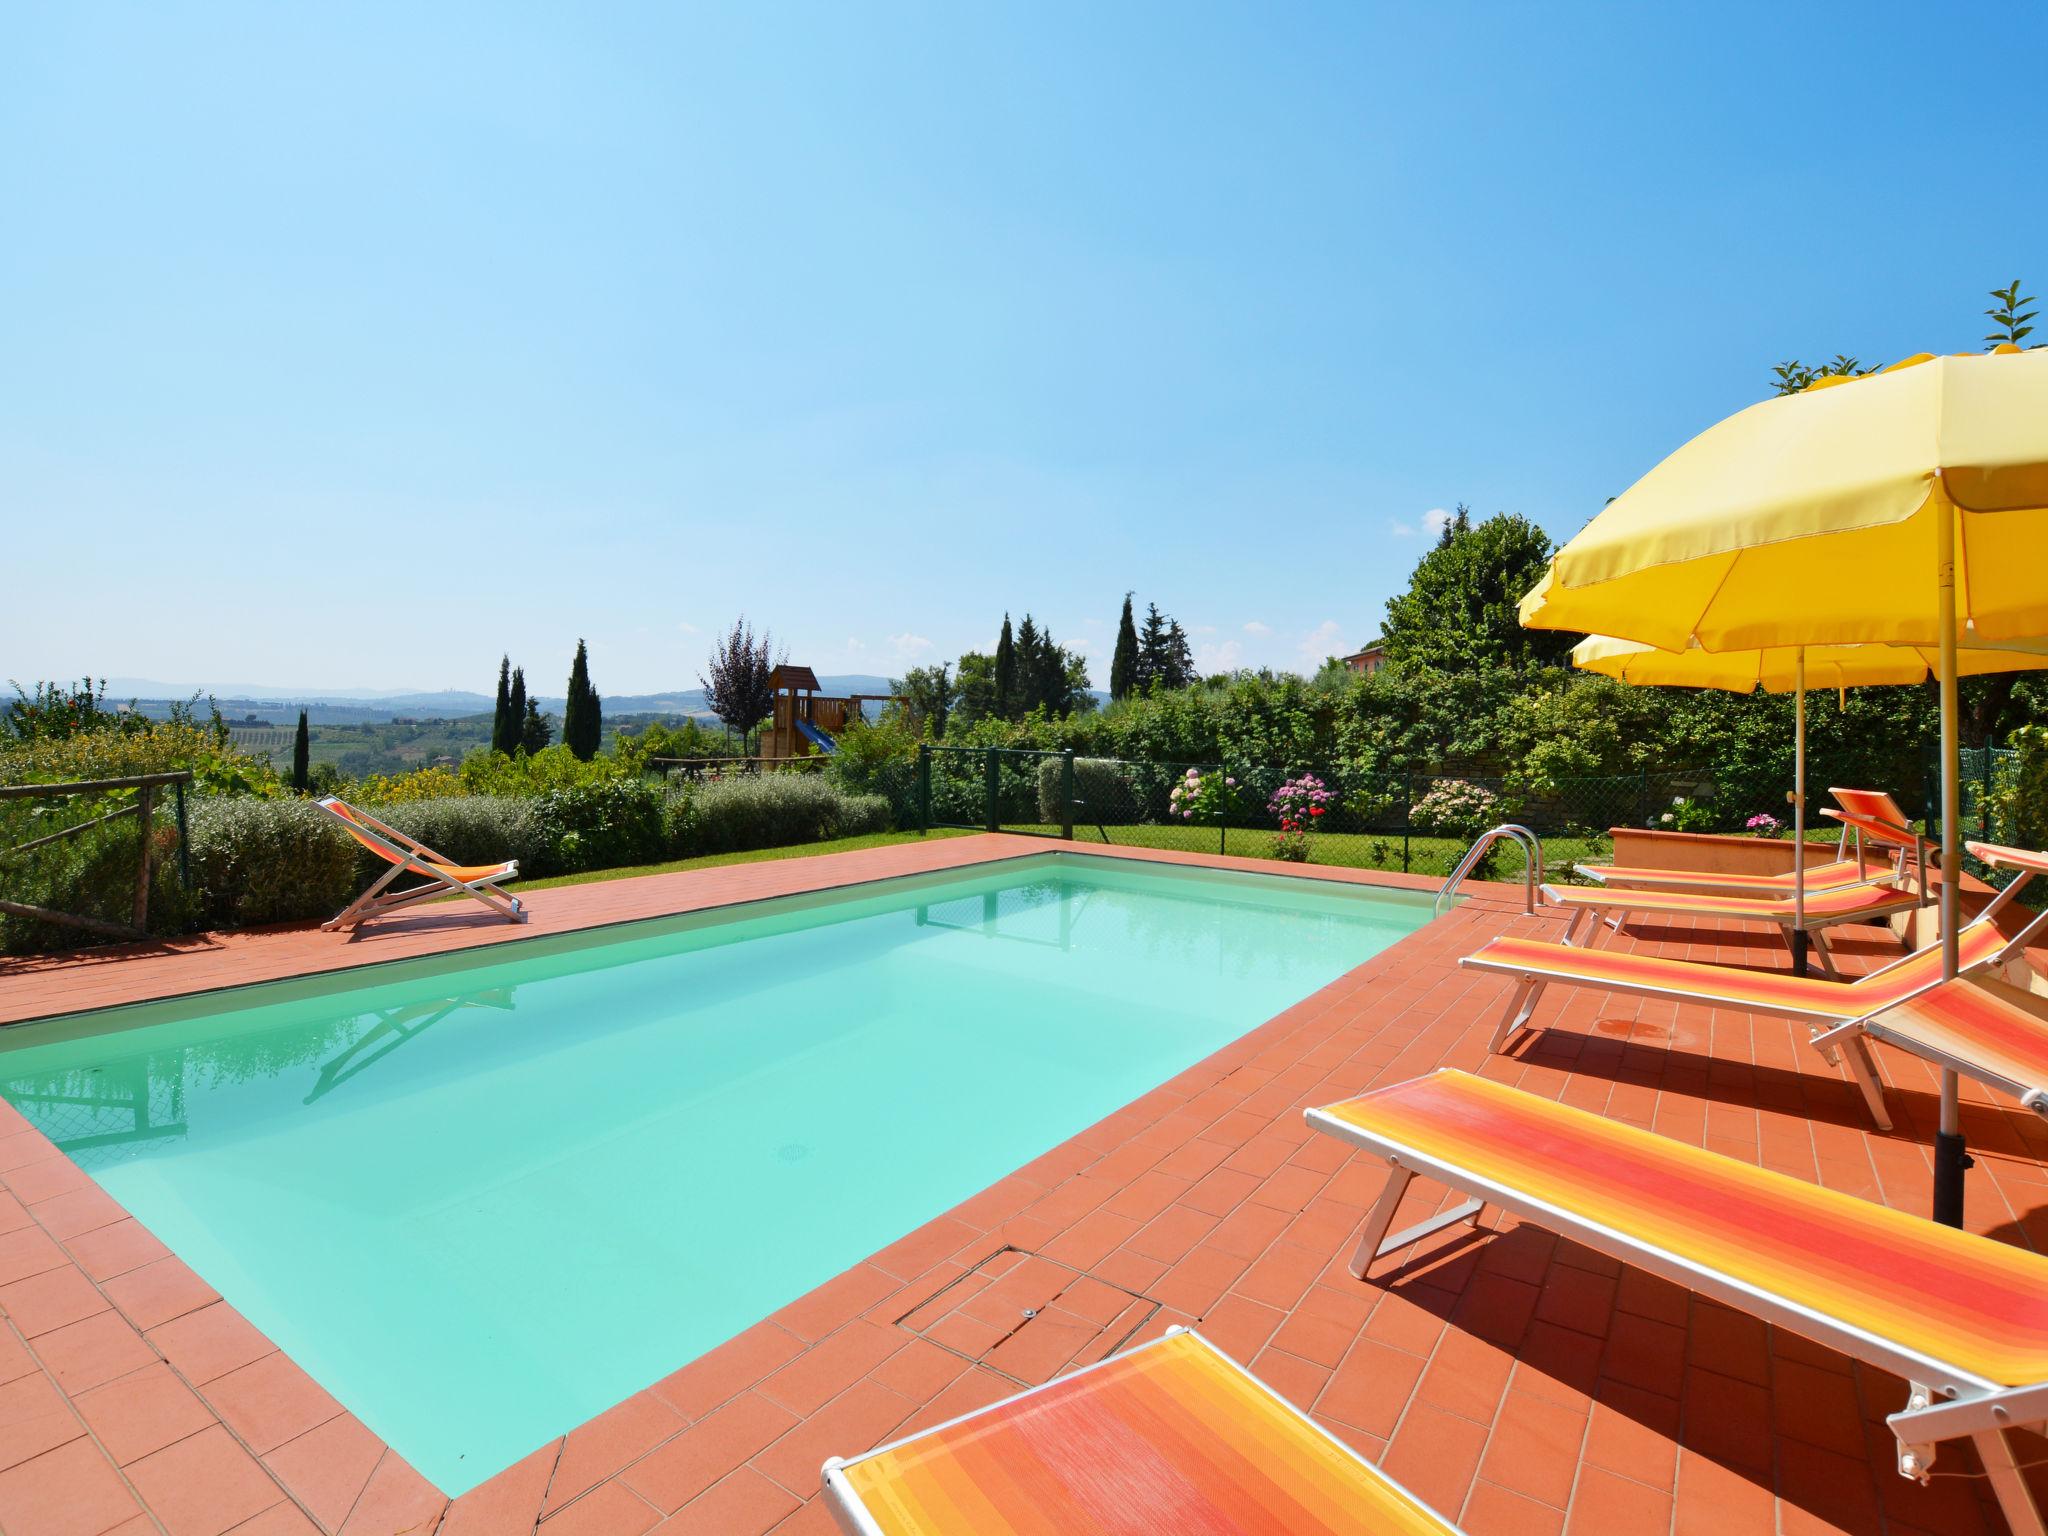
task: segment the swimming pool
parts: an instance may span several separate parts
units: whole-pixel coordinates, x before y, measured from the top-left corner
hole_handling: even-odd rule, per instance
[[[1355,885],[1055,854],[25,1025],[0,1035],[0,1092],[366,1424],[446,1492],[457,1495],[1027,1162],[1418,928],[1431,916],[1427,897]]]

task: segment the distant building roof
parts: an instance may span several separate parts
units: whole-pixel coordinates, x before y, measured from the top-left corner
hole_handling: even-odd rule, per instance
[[[813,670],[805,666],[796,666],[785,663],[777,666],[771,673],[770,682],[771,688],[815,692],[820,691],[820,684]]]

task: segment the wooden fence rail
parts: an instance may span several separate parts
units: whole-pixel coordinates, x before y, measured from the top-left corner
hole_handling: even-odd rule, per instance
[[[0,913],[83,929],[112,938],[129,939],[147,938],[148,897],[152,871],[150,836],[158,791],[170,787],[175,798],[181,877],[190,882],[187,859],[185,790],[194,778],[190,770],[174,771],[108,779],[0,786],[0,800],[59,799],[79,795],[134,791],[135,800],[99,817],[0,850],[0,865],[18,856],[132,815],[137,818],[139,854],[130,923],[126,925],[0,898]]]

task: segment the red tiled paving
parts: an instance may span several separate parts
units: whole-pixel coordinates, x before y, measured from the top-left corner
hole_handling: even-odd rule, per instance
[[[0,1527],[13,1536],[122,1531],[276,1533],[823,1533],[818,1463],[974,1408],[1173,1323],[1198,1323],[1213,1340],[1479,1536],[1526,1532],[1992,1532],[2003,1529],[1966,1447],[1944,1446],[1940,1477],[1926,1489],[1895,1476],[1883,1415],[1904,1400],[1900,1382],[1540,1230],[1497,1218],[1482,1234],[1441,1233],[1392,1272],[1353,1282],[1343,1263],[1380,1173],[1302,1125],[1301,1109],[1448,1064],[1829,1185],[1925,1213],[1935,1078],[1915,1061],[1885,1052],[1897,1135],[1869,1132],[1856,1093],[1780,1020],[1555,988],[1511,1058],[1484,1051],[1503,983],[1456,968],[1455,959],[1497,933],[1554,934],[1554,919],[1522,916],[1506,887],[1476,887],[1475,899],[997,1184],[450,1504],[3,1105],[0,1128]],[[0,967],[0,1019],[18,1019],[1046,851],[1035,839],[975,837],[536,893],[530,927],[510,928],[450,907],[348,941],[304,929],[210,938],[174,948]],[[1968,1093],[1972,1226],[2035,1247],[2048,1235],[2048,1130],[2033,1116]],[[1626,942],[1694,959],[1781,966],[1774,934],[1645,922]],[[1837,943],[1845,965],[1864,969],[1898,952],[1884,933],[1858,929]]]

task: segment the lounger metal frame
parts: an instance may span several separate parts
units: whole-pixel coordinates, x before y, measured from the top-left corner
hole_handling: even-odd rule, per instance
[[[1789,949],[1795,949],[1795,936],[1803,926],[1794,921],[1789,898],[1759,899],[1756,912],[1695,913],[1682,907],[1659,904],[1665,893],[1606,888],[1596,892],[1574,887],[1572,900],[1561,893],[1561,888],[1546,885],[1543,889],[1547,903],[1564,907],[1572,913],[1560,942],[1573,946],[1581,922],[1590,920],[1588,939],[1603,924],[1617,933],[1628,915],[1708,916],[1730,921],[1768,923],[1777,926]],[[1851,913],[1817,916],[1809,911],[1803,925],[1829,979],[1842,979],[1823,940],[1823,929],[1846,924],[1873,922],[1924,905],[1921,895],[1898,890],[1898,899]],[[1839,895],[1859,888],[1847,886],[1810,894]],[[1874,880],[1870,889],[1894,889]],[[1576,947],[1592,948],[1591,942]],[[1612,910],[1614,917],[1601,916]]]
[[[530,916],[518,897],[499,889],[499,882],[517,877],[518,861],[510,859],[487,875],[466,881],[454,878],[433,866],[459,867],[455,861],[332,795],[315,802],[358,837],[383,853],[391,866],[344,910],[321,926],[324,932],[354,927],[369,919],[419,902],[458,892],[468,894],[511,922],[526,923]],[[386,894],[392,882],[408,872],[427,880],[428,884]]]
[[[2048,1100],[2040,1085],[2013,1084],[1979,1066],[1883,1028],[1882,1014],[1945,984],[1938,975],[1910,993],[1856,1013],[1843,1013],[1839,1007],[1805,1008],[1753,998],[1717,994],[1707,989],[1683,989],[1558,972],[1545,973],[1489,960],[1483,953],[1460,958],[1460,966],[1518,974],[1488,1048],[1500,1054],[1514,1035],[1527,1026],[1548,985],[1591,986],[1610,992],[1735,1009],[1808,1021],[1813,1030],[1810,1042],[1831,1065],[1846,1065],[1877,1127],[1887,1132],[1894,1128],[1883,1098],[1883,1081],[1863,1036],[1867,1034],[1905,1052],[2014,1096],[2026,1107],[2048,1118]],[[1963,975],[1982,974],[2009,963],[2048,923],[2048,911],[2043,911],[1986,958],[1964,969]],[[2014,898],[2034,872],[2026,869],[1972,920],[1971,926],[1996,920],[1997,913]],[[1856,980],[1838,982],[1848,1004],[1859,984],[1874,981],[1924,952],[1916,950]]]
[[[1159,1338],[1116,1353],[1037,1386],[1027,1388],[1001,1400],[902,1437],[852,1458],[830,1457],[823,1463],[822,1478],[827,1505],[846,1536],[888,1536],[868,1512],[843,1472],[845,1468],[1012,1405],[1058,1386],[1063,1386],[1140,1351],[1154,1347],[1177,1334],[1187,1333],[1295,1418],[1364,1469],[1371,1478],[1384,1483],[1424,1509],[1430,1510],[1449,1532],[1457,1529],[1429,1504],[1371,1462],[1195,1330],[1174,1324]]]
[[[1899,1375],[1911,1385],[1907,1407],[1887,1418],[1898,1441],[1900,1474],[1925,1482],[1934,1463],[1936,1441],[1968,1435],[1976,1444],[2014,1536],[2048,1536],[2048,1522],[2034,1500],[2003,1430],[2048,1422],[2048,1383],[2007,1387],[1890,1341],[1845,1321],[1753,1285],[1394,1140],[1373,1134],[1320,1108],[1304,1112],[1309,1126],[1386,1160],[1391,1172],[1369,1214],[1348,1269],[1362,1281],[1374,1260],[1460,1222],[1475,1226],[1488,1205],[1544,1226],[1624,1262]],[[1421,1174],[1473,1198],[1391,1235],[1388,1231],[1409,1183]]]

